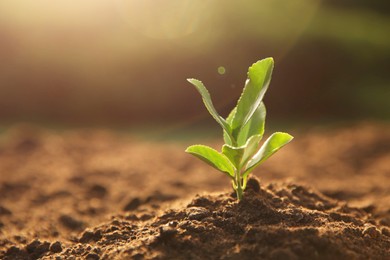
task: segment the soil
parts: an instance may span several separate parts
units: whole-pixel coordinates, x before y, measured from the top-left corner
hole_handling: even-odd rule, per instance
[[[243,200],[237,201],[226,177],[184,152],[187,142],[151,142],[106,130],[72,130],[57,132],[26,126],[15,127],[3,134],[0,147],[0,259],[390,259],[390,125],[376,123],[361,123],[349,127],[296,131],[294,141],[257,169],[250,180]],[[222,144],[217,141],[200,141],[217,147]]]

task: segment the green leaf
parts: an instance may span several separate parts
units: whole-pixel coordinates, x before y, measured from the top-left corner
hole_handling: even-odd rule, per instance
[[[230,126],[225,120],[225,119],[220,116],[216,110],[212,102],[211,97],[208,91],[202,82],[198,80],[194,79],[188,79],[186,80],[195,86],[195,87],[201,95],[204,103],[207,109],[212,116],[221,126],[230,136],[231,130]]]
[[[226,121],[230,126],[231,124],[233,119],[236,113],[236,107],[231,110],[233,111],[231,111],[226,119]]]
[[[226,156],[222,154],[210,147],[203,145],[192,145],[192,146],[187,147],[186,152],[191,154],[195,156],[213,167],[218,170],[224,173],[228,176],[233,178],[235,169],[234,167]]]
[[[262,135],[252,135],[248,140],[245,146],[246,146],[243,156],[242,156],[240,168],[242,168],[253,156],[258,150],[260,141],[261,141],[262,137]]]
[[[225,131],[223,131],[223,135],[224,141],[226,144],[232,145],[236,142],[235,140],[231,140],[231,138],[227,132]],[[233,118],[236,112],[236,106],[229,114],[227,118],[226,119],[227,124],[231,125]]]
[[[274,62],[272,58],[266,58],[255,63],[249,68],[248,73],[248,78],[245,85],[243,92],[237,104],[237,111],[234,117],[231,125],[233,137],[237,137],[241,128],[246,125],[246,124],[255,112],[259,106],[269,85],[271,79],[272,71],[274,66]]]
[[[261,139],[264,133],[265,123],[266,114],[266,110],[265,106],[263,102],[262,101],[256,110],[245,126],[240,130],[237,141],[238,146],[245,144],[250,137],[254,135],[261,135],[260,139]]]
[[[250,159],[248,163],[245,171],[243,175],[244,177],[248,175],[253,169],[259,165],[276,152],[288,143],[293,139],[293,136],[289,135],[290,134],[280,132],[276,132],[269,137],[257,153]]]
[[[250,158],[255,154],[259,146],[259,142],[260,142],[262,136],[258,135],[255,135],[248,139],[248,140],[246,144],[242,146],[238,147],[234,147],[230,145],[227,144],[223,145],[222,149],[222,153],[230,160],[235,167],[237,169],[241,169],[243,165],[245,165]]]
[[[227,144],[224,144],[222,148],[222,152],[231,162],[235,167],[236,169],[240,167],[242,157],[244,153],[245,147],[234,147]]]

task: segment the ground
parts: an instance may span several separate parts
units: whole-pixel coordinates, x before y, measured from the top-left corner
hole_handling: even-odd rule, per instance
[[[154,142],[107,130],[81,130],[51,131],[29,126],[14,127],[2,135],[0,146],[0,259],[233,259],[368,259],[390,259],[390,125],[377,123],[359,123],[348,127],[307,129],[296,131],[294,141],[276,154],[254,172],[243,200],[238,203],[227,177],[184,152],[186,145],[193,143],[166,141]],[[203,140],[216,148],[222,144],[218,141]]]

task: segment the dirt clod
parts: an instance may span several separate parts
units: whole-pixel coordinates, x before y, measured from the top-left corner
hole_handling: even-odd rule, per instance
[[[159,230],[159,239],[160,241],[164,241],[169,239],[176,235],[178,232],[175,228],[168,226],[161,226]]]
[[[89,253],[86,257],[85,259],[88,260],[99,260],[100,258],[98,254],[94,253]]]
[[[369,225],[365,225],[365,227],[363,231],[362,232],[363,236],[370,236],[372,238],[379,238],[381,234],[381,233],[375,226]]]
[[[246,190],[251,190],[255,192],[259,192],[260,190],[260,183],[259,179],[253,176],[248,179],[247,184]]]
[[[92,241],[96,242],[99,241],[102,237],[101,231],[99,230],[93,231],[87,230],[85,231],[84,231],[80,239],[79,240],[80,243],[87,243]]]
[[[188,208],[189,213],[188,214],[188,219],[193,220],[197,220],[199,221],[211,215],[211,213],[206,209],[202,207],[192,207]]]
[[[390,229],[386,227],[382,227],[381,232],[383,235],[390,237]]]
[[[5,253],[3,256],[3,259],[5,260],[22,259],[28,259],[29,257],[28,253],[24,250],[22,250],[19,248],[15,246],[11,246]]]
[[[107,189],[103,186],[98,184],[94,184],[96,185],[91,186],[87,194],[89,195],[87,196],[93,197],[100,198],[100,199],[105,197],[108,193]]]
[[[49,250],[53,253],[58,253],[62,251],[62,247],[61,242],[57,241],[53,243],[50,246]]]
[[[380,219],[379,223],[382,225],[390,227],[390,215],[389,217],[385,217],[381,219]]]
[[[49,251],[50,245],[50,243],[46,241],[44,242],[42,242],[38,240],[35,240],[31,242],[26,246],[26,250],[29,255],[30,258],[34,259],[38,259],[40,256]]]
[[[132,199],[127,203],[123,209],[125,211],[131,211],[137,209],[142,203],[140,198],[134,198]]]
[[[68,215],[61,215],[59,218],[59,222],[65,227],[72,230],[82,230],[85,225],[84,222],[80,221],[73,217]]]

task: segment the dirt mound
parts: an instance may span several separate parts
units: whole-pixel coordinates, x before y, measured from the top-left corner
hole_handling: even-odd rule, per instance
[[[73,257],[84,257],[88,259],[129,259],[250,259],[256,258],[277,259],[319,258],[330,259],[385,259],[390,257],[390,229],[380,226],[363,210],[349,207],[346,205],[305,187],[292,184],[271,184],[261,188],[257,179],[251,178],[243,200],[238,202],[232,193],[198,196],[185,206],[169,210],[158,216],[148,215],[138,211],[124,215],[114,217],[111,221],[86,230],[70,245],[63,248],[59,242],[52,244],[35,240],[23,248],[11,247],[2,255],[4,259],[50,258],[69,259]]]

